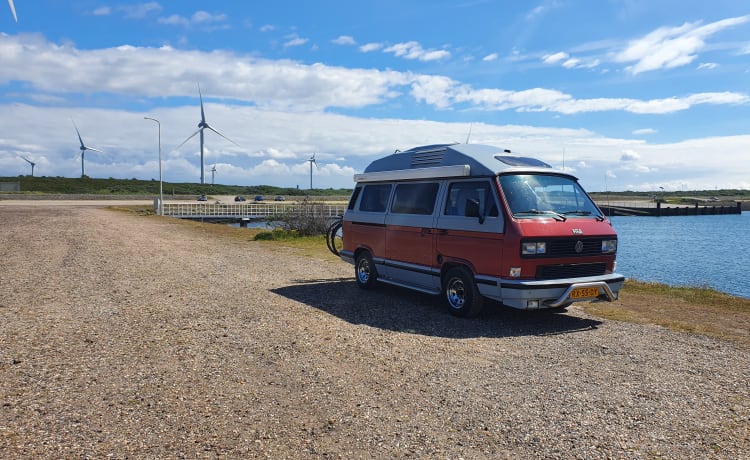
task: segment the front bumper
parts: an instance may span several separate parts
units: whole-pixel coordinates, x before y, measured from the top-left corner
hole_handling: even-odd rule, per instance
[[[601,276],[538,281],[532,281],[501,279],[500,284],[500,295],[502,303],[507,306],[520,309],[540,309],[561,307],[577,301],[616,301],[625,279],[623,275],[615,274]],[[582,297],[572,298],[571,294],[582,290],[585,288],[595,288],[588,291],[592,293]]]

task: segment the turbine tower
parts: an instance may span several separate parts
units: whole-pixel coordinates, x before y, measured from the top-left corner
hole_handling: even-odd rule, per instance
[[[221,133],[207,123],[206,121],[200,86],[198,85],[201,113],[201,120],[198,125],[198,129],[177,147],[174,149],[177,150],[196,135],[200,133],[200,156],[201,168],[200,183],[205,185],[204,162],[204,129],[208,129],[236,145],[239,146],[238,144]]]
[[[33,178],[34,174],[34,168],[36,163],[23,156],[19,155],[19,156],[31,165],[31,175]]]
[[[81,168],[81,175],[82,179],[85,175],[84,162],[85,151],[90,150],[105,154],[106,153],[98,149],[86,146],[83,141],[79,131],[74,121],[75,120],[70,119],[73,123],[77,133],[79,140],[80,144]]]
[[[313,188],[312,176],[313,174],[313,163],[317,169],[317,164],[315,158],[315,152],[310,159],[306,160],[310,163],[310,190],[314,189]]]
[[[211,184],[214,185],[214,180],[216,169],[216,164],[214,164],[211,170],[210,170],[212,174],[212,179]]]

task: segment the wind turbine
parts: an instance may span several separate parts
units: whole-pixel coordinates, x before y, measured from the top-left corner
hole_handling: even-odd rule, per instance
[[[86,150],[90,150],[105,154],[105,152],[91,147],[87,147],[84,143],[81,137],[79,130],[75,124],[74,120],[71,119],[77,132],[80,143],[81,157],[81,175],[82,179],[85,175],[84,166],[84,158]]]
[[[9,5],[14,18],[15,22],[18,22],[16,12],[14,5],[13,0],[8,0],[8,3]]]
[[[212,174],[212,180],[211,184],[214,185],[214,177],[216,170],[216,164],[214,164],[211,170],[210,170]]]
[[[314,189],[313,188],[312,176],[313,172],[313,163],[317,169],[317,164],[315,158],[315,152],[310,159],[306,160],[306,161],[310,162],[310,190]]]
[[[19,155],[19,156],[31,165],[31,175],[33,178],[34,174],[34,168],[36,163],[23,156]]]
[[[201,184],[205,184],[204,165],[204,129],[208,129],[238,146],[238,144],[221,133],[211,126],[206,122],[200,86],[198,85],[199,96],[200,98],[201,116],[201,120],[198,125],[198,129],[177,147],[173,150],[177,150],[196,135],[200,133],[200,150],[201,172],[200,178]]]

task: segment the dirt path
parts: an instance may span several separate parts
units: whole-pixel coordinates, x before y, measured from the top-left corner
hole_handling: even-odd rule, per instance
[[[0,250],[2,265],[0,288],[0,458],[182,458],[634,458],[750,458],[750,355],[746,348],[705,337],[676,333],[660,328],[596,319],[575,308],[563,315],[490,308],[475,320],[460,320],[447,315],[431,297],[386,287],[367,293],[357,290],[350,267],[338,260],[309,259],[292,251],[218,236],[170,218],[136,216],[92,206],[15,206],[0,206]]]

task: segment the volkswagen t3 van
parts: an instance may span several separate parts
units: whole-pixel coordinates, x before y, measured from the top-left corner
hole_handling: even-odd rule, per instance
[[[572,175],[552,169],[547,163],[531,158],[511,155],[510,151],[479,144],[448,144],[418,147],[387,156],[371,163],[362,174],[355,175],[356,185],[342,220],[343,248],[339,253],[342,259],[354,265],[356,283],[365,290],[381,282],[441,296],[451,313],[458,316],[474,316],[480,312],[484,298],[494,299],[510,307],[521,309],[564,308],[576,301],[616,300],[625,278],[615,273],[617,236],[610,223]]]

